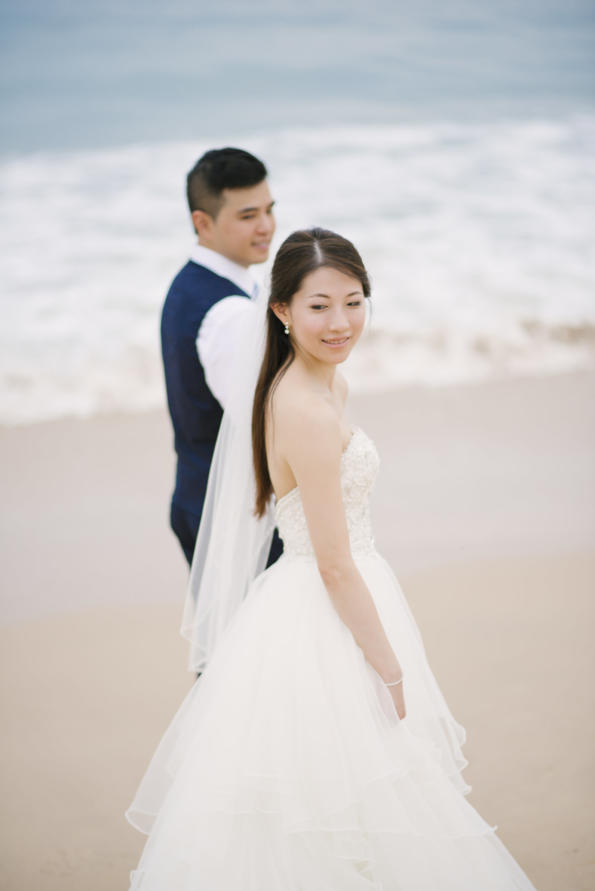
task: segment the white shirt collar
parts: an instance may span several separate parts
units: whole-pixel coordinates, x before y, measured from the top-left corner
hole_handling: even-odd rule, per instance
[[[251,297],[255,296],[259,287],[259,283],[249,269],[240,265],[221,254],[197,243],[190,256],[190,260],[207,268],[218,275],[230,280]]]

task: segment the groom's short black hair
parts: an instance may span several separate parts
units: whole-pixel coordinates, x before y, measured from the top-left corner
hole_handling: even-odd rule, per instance
[[[223,203],[223,189],[248,188],[258,184],[266,178],[267,170],[264,164],[255,156],[244,150],[230,147],[208,150],[197,162],[187,176],[187,196],[190,212],[201,210],[216,218]]]

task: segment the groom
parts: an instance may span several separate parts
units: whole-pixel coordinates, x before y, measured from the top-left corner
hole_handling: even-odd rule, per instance
[[[189,564],[192,560],[216,438],[233,377],[234,358],[241,343],[244,323],[251,309],[250,300],[258,294],[258,286],[249,269],[250,265],[266,261],[275,228],[273,205],[264,164],[249,152],[236,148],[223,148],[206,152],[187,175],[187,197],[192,220],[198,241],[189,260],[172,282],[164,304],[161,322],[161,344],[169,410],[173,426],[177,465],[176,481],[171,503],[170,522]],[[269,563],[281,554],[281,545],[275,532]]]

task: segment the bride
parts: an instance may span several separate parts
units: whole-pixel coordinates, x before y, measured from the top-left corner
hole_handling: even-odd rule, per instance
[[[392,571],[374,548],[368,499],[379,465],[373,441],[345,418],[346,383],[338,370],[363,332],[370,286],[361,258],[351,242],[322,228],[292,233],[275,256],[261,354],[250,332],[236,400],[225,414],[195,557],[183,628],[192,641],[192,667],[202,671],[160,744],[126,816],[149,837],[130,887],[143,891],[501,891],[534,887],[490,827],[464,798],[469,789],[462,778],[464,729],[454,720],[429,667],[420,634]],[[263,573],[272,528],[276,522],[284,543],[284,555]]]

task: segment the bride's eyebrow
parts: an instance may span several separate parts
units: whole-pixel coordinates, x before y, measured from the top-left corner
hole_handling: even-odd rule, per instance
[[[320,298],[330,300],[331,298],[330,296],[322,293],[316,293],[318,294],[308,295],[307,299]],[[363,294],[361,290],[351,292],[344,297],[351,297]]]

